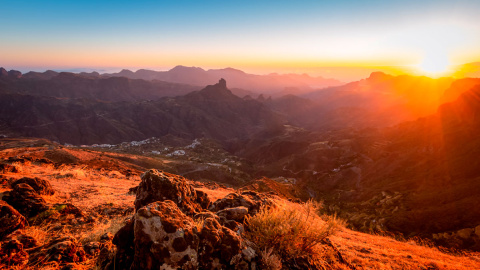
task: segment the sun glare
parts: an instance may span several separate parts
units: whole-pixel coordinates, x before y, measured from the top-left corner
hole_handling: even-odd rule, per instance
[[[431,77],[438,77],[447,75],[449,71],[450,63],[447,57],[443,56],[429,56],[424,58],[423,62],[418,65],[419,72],[423,74],[424,75]]]

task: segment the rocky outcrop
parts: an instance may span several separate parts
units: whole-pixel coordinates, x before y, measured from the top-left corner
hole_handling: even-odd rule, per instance
[[[188,215],[194,215],[194,214],[202,211],[202,205],[209,205],[209,201],[205,194],[198,192],[189,184],[185,178],[179,176],[156,170],[149,170],[142,175],[142,181],[139,186],[136,194],[135,205],[135,211],[153,202],[169,200],[174,201],[182,211]]]
[[[35,177],[35,178],[24,177],[16,181],[11,184],[12,188],[17,185],[23,183],[27,184],[35,190],[38,194],[43,195],[52,195],[56,192],[55,191],[49,182],[46,180]]]
[[[239,222],[243,222],[248,213],[248,208],[247,208],[243,206],[238,206],[240,207],[228,208],[224,209],[217,212],[216,214],[221,217],[225,218],[227,220],[233,220]]]
[[[48,209],[46,202],[31,186],[25,183],[21,183],[14,186],[12,191],[6,192],[2,198],[11,205],[22,214],[27,217],[32,217]]]
[[[240,254],[242,250],[242,240],[240,236],[233,231],[223,226],[214,218],[208,218],[204,221],[199,233],[201,241],[200,247],[202,247],[199,251],[199,261],[203,268],[208,269],[214,269],[220,266],[228,266],[236,263],[232,261],[233,257]]]
[[[16,210],[11,206],[4,201],[0,200],[0,239],[3,239],[7,235],[18,229],[24,228],[26,223],[26,219]]]
[[[138,211],[135,215],[134,232],[134,242],[135,252],[134,261],[132,267],[136,269],[196,269],[198,266],[198,255],[199,239],[192,219],[182,213],[175,203],[169,200],[161,202],[155,202],[141,208]]]
[[[272,201],[265,196],[259,194],[259,193],[252,191],[245,191],[240,193],[231,193],[222,199],[215,201],[209,208],[210,211],[215,212],[228,208],[233,208],[241,206],[248,208],[248,213],[252,215],[256,214],[262,205],[271,205]]]
[[[136,213],[115,235],[112,242],[117,248],[116,254],[112,255],[112,250],[104,247],[100,252],[100,258],[97,262],[97,266],[101,269],[144,269],[255,269],[259,257],[249,243],[242,238],[243,222],[246,216],[259,210],[262,205],[273,203],[266,197],[255,192],[232,193],[210,205],[207,194],[203,192],[196,191],[187,180],[181,177],[154,170],[150,170],[143,174],[141,183],[138,188],[135,203]]]

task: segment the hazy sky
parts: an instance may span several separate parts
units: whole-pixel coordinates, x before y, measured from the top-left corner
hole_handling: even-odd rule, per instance
[[[197,66],[208,68],[234,67],[250,71],[293,71],[326,66],[358,66],[423,65],[425,69],[480,60],[480,1],[437,0],[433,1],[410,0],[396,1],[321,1],[128,1],[0,1],[0,66],[19,69],[74,68],[170,68],[176,65]]]

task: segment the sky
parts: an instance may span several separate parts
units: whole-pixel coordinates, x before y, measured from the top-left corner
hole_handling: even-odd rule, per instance
[[[140,1],[0,1],[0,66],[17,70],[76,69],[112,70],[126,68],[135,70],[141,68],[164,70],[180,65],[208,68],[220,68],[231,67],[254,73],[287,72],[306,72],[316,75],[327,75],[343,66],[351,69],[383,67],[389,69],[412,67],[431,72],[443,71],[447,66],[480,61],[480,1],[457,0],[413,1],[408,0],[398,1],[371,0],[359,1],[332,0],[300,1]]]

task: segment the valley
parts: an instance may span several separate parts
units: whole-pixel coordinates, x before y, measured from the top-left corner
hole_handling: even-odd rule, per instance
[[[77,239],[91,228],[84,216],[107,217],[110,225],[96,225],[116,233],[119,220],[135,212],[132,207],[140,174],[152,168],[188,179],[194,188],[208,194],[213,202],[232,192],[259,192],[297,203],[311,200],[323,203],[322,214],[335,215],[347,222],[342,232],[331,238],[339,252],[364,258],[350,259],[340,267],[341,257],[336,256],[332,262],[338,269],[380,267],[385,263],[392,269],[415,269],[419,266],[405,261],[411,251],[394,266],[390,260],[372,264],[378,254],[362,257],[359,253],[371,254],[377,247],[345,244],[346,239],[366,239],[383,242],[395,241],[392,247],[404,250],[410,241],[427,244],[417,249],[429,249],[435,246],[448,253],[441,256],[462,256],[462,260],[472,260],[464,265],[478,265],[477,253],[480,249],[480,212],[476,207],[480,202],[479,140],[476,135],[480,129],[480,80],[387,75],[383,73],[375,73],[360,81],[313,90],[316,80],[304,88],[290,92],[274,92],[266,88],[239,89],[230,90],[229,81],[219,77],[217,84],[200,87],[196,79],[206,72],[183,67],[174,69],[171,74],[142,71],[113,74],[34,73],[2,72],[0,79],[0,123],[3,191],[10,192],[12,183],[23,177],[40,177],[49,179],[58,194],[46,200],[50,206],[71,203],[85,212],[80,221],[48,221],[65,224]],[[236,71],[207,71],[212,76]],[[447,263],[443,269],[458,269]],[[261,77],[265,84],[273,78]]]

